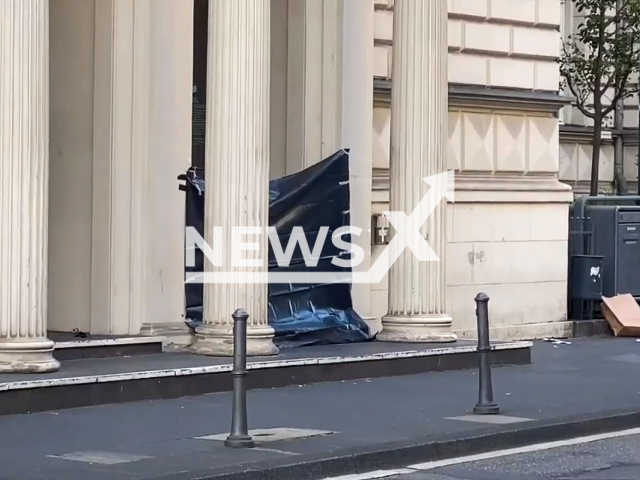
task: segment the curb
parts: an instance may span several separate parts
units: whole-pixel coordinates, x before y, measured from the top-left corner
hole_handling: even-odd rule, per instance
[[[423,438],[345,450],[332,456],[311,455],[301,456],[287,463],[272,461],[257,462],[236,467],[176,475],[157,477],[158,480],[316,480],[329,477],[404,467],[408,465],[483,453],[509,448],[515,448],[535,444],[640,427],[640,407],[628,410],[619,410],[530,422],[524,427],[513,427],[483,428],[454,435],[432,436],[428,442]]]
[[[204,366],[75,376],[55,378],[39,377],[33,379],[0,383],[0,416],[148,400],[158,400],[232,391],[232,363]],[[366,378],[374,378],[477,368],[479,356],[474,345],[461,347],[403,351],[344,357],[315,357],[284,360],[252,361],[247,366],[251,373],[247,378],[247,388],[251,390],[277,388],[291,385],[310,384]],[[532,342],[507,342],[494,346],[492,365],[529,365],[531,361]]]

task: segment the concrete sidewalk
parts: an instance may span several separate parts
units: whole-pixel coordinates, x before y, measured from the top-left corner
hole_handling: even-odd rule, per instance
[[[534,442],[636,426],[640,426],[640,344],[633,339],[605,338],[572,340],[572,345],[534,344],[533,365],[494,368],[495,399],[503,409],[503,417],[459,418],[470,414],[477,397],[477,372],[459,371],[351,381],[249,392],[249,420],[251,429],[292,428],[326,432],[317,436],[265,443],[252,450],[229,450],[220,441],[195,438],[215,434],[227,434],[230,424],[231,395],[227,393],[177,399],[83,408],[0,418],[0,479],[150,479],[181,480],[201,478],[234,479],[310,479],[366,471]],[[477,423],[489,420],[502,423]]]

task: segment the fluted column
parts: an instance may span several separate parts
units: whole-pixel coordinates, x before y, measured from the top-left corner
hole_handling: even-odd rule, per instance
[[[220,271],[258,271],[266,269],[268,248],[265,228],[268,224],[270,81],[270,0],[235,1],[223,0],[210,0],[209,19],[207,102],[207,127],[205,165],[206,184],[205,237],[209,245],[214,245],[213,227],[222,227],[224,252]],[[272,342],[273,330],[267,322],[268,290],[266,284],[204,284],[204,324],[198,328],[194,350],[199,353],[213,355],[232,355],[232,314],[236,308],[245,308],[250,313],[247,350],[249,355],[271,355],[279,352]],[[242,242],[258,242],[259,250],[245,252],[249,258],[262,259],[262,267],[240,267],[232,265],[232,249],[237,241],[233,236],[233,227],[260,227],[262,235],[243,235]]]
[[[448,41],[447,36],[447,0],[395,0],[394,19],[391,124],[390,193],[390,211],[403,211],[409,216],[429,189],[422,178],[446,171],[447,166],[447,144],[448,138],[447,119],[448,101],[447,68]],[[377,339],[385,341],[424,342],[448,342],[457,340],[451,329],[452,318],[446,314],[444,254],[446,249],[445,227],[446,201],[443,199],[422,227],[421,232],[440,259],[439,262],[422,262],[407,248],[389,271],[389,312],[383,319],[383,329]]]
[[[57,370],[61,364],[52,357],[54,343],[47,339],[47,276],[49,105],[49,0],[0,0],[0,372],[47,372]]]

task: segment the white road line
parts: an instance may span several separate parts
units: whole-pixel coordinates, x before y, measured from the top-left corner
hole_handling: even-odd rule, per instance
[[[401,469],[389,470],[381,470],[360,474],[353,474],[335,477],[328,478],[324,480],[361,480],[380,479],[386,477],[405,474],[414,473],[415,471],[414,469],[406,468]]]
[[[401,469],[381,470],[360,474],[355,474],[327,478],[323,480],[366,480],[381,479],[387,477],[413,473],[417,471],[431,470],[442,467],[507,456],[553,449],[561,447],[584,444],[614,438],[640,434],[640,428],[635,428],[626,430],[601,434],[579,437],[566,440],[542,443],[521,447],[501,450],[480,454],[458,457],[454,458],[411,465]]]
[[[552,449],[567,446],[576,445],[625,436],[640,434],[640,428],[635,428],[627,430],[573,438],[566,440],[542,443],[521,447],[501,450],[480,454],[418,464],[408,466],[407,468],[418,470],[429,470],[445,466],[453,465],[488,459]]]

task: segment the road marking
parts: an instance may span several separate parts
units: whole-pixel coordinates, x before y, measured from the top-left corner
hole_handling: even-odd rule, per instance
[[[418,464],[408,466],[407,468],[415,470],[429,470],[445,466],[454,465],[476,461],[502,457],[525,453],[535,452],[568,446],[576,445],[614,438],[633,435],[640,434],[640,428],[634,428],[634,429],[580,437],[565,440],[535,444],[527,446],[501,450],[474,455],[460,457],[449,459]]]
[[[445,417],[449,420],[454,420],[472,422],[480,423],[497,424],[508,424],[532,421],[533,419],[529,418],[517,417],[497,414],[499,415],[468,415],[453,417]]]
[[[379,470],[361,474],[356,474],[325,478],[324,480],[364,480],[381,479],[387,477],[414,473],[418,471],[431,470],[442,467],[507,456],[540,451],[563,447],[588,443],[614,438],[640,434],[640,427],[626,430],[574,438],[566,440],[533,444],[528,446],[501,450],[479,454],[460,457],[411,465],[401,469]]]
[[[403,469],[387,470],[381,470],[360,474],[353,474],[335,477],[328,478],[324,480],[363,480],[378,479],[391,476],[407,474],[414,473],[416,470],[409,468],[401,468]]]

